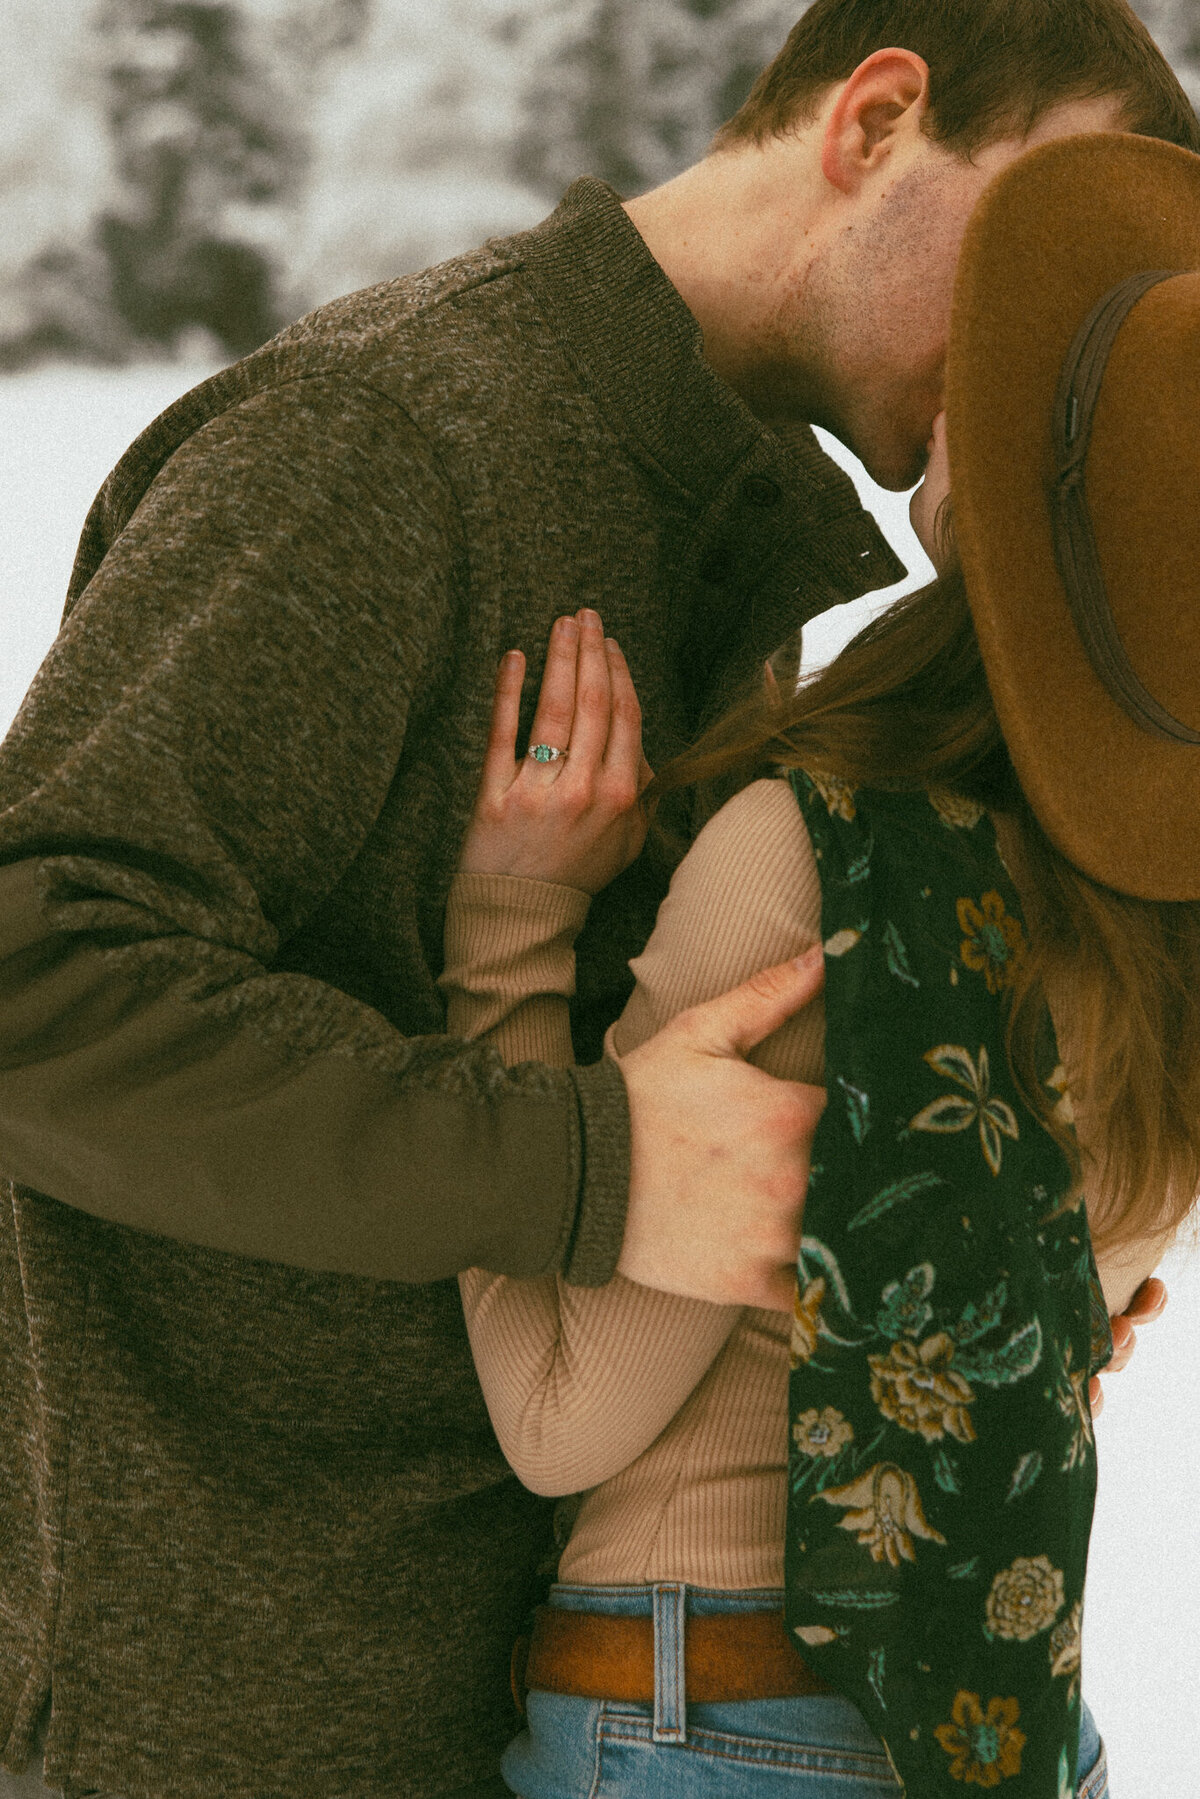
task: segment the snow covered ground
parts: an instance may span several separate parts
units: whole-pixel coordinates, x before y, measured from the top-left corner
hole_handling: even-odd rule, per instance
[[[1093,1543],[1085,1644],[1085,1691],[1108,1744],[1114,1799],[1184,1799],[1200,1785],[1200,1639],[1191,1613],[1200,1609],[1200,1508],[1192,1481],[1200,1482],[1200,1253],[1178,1252],[1163,1270],[1172,1294],[1166,1316],[1144,1334],[1132,1367],[1109,1382],[1107,1407],[1097,1426],[1101,1460],[1101,1485]],[[6,728],[55,632],[79,530],[96,489],[125,446],[170,401],[209,372],[207,368],[162,365],[122,371],[50,367],[0,380],[0,733]],[[875,488],[840,447],[831,446],[851,470],[916,578],[924,578],[924,560],[908,529],[906,501]],[[834,611],[806,633],[806,661],[810,666],[832,655],[868,614],[904,588]]]

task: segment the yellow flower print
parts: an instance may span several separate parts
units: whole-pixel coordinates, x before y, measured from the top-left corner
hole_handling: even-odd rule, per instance
[[[823,1410],[810,1409],[801,1414],[792,1426],[792,1435],[798,1449],[802,1454],[812,1457],[835,1458],[844,1446],[853,1440],[853,1428],[840,1412],[827,1405]]]
[[[841,778],[828,774],[816,774],[809,770],[805,770],[813,786],[824,801],[831,816],[837,816],[849,823],[856,818],[855,790]]]
[[[1063,1574],[1053,1567],[1045,1555],[1018,1557],[1009,1568],[995,1577],[986,1605],[987,1624],[994,1636],[1008,1640],[1027,1641],[1052,1625],[1064,1603]]]
[[[793,1369],[809,1361],[816,1348],[820,1327],[820,1312],[826,1289],[824,1277],[816,1277],[801,1294],[798,1286],[795,1298],[790,1348]]]
[[[1072,1437],[1062,1465],[1062,1471],[1069,1472],[1083,1463],[1090,1448],[1094,1447],[1094,1434],[1088,1394],[1088,1372],[1086,1368],[1076,1370],[1072,1367],[1074,1347],[1068,1342],[1064,1356],[1064,1374],[1058,1379],[1056,1396],[1060,1411],[1073,1425]]]
[[[976,1396],[966,1379],[951,1368],[956,1343],[948,1332],[937,1332],[918,1345],[907,1339],[893,1342],[886,1356],[870,1355],[872,1397],[884,1416],[931,1443],[949,1434],[963,1443],[973,1441],[976,1435],[968,1408]]]
[[[869,1548],[873,1560],[899,1567],[901,1560],[916,1561],[914,1536],[945,1546],[946,1540],[926,1519],[913,1475],[891,1463],[879,1463],[848,1485],[826,1489],[814,1497],[836,1506],[853,1507],[839,1522],[840,1528],[855,1532],[859,1543]]]
[[[1068,1702],[1073,1703],[1078,1688],[1081,1668],[1082,1618],[1082,1602],[1076,1602],[1071,1611],[1052,1631],[1049,1641],[1051,1672],[1052,1677],[1069,1676]]]
[[[973,829],[984,816],[985,808],[979,803],[946,788],[934,788],[927,791],[932,806],[944,823],[951,828]]]
[[[936,1726],[934,1734],[943,1749],[951,1758],[950,1774],[954,1780],[987,1788],[998,1786],[1002,1779],[1021,1772],[1021,1753],[1027,1737],[1016,1727],[1020,1712],[1017,1699],[991,1698],[985,1715],[979,1695],[960,1689],[951,1708],[953,1723]]]
[[[909,1129],[944,1134],[967,1130],[977,1121],[985,1160],[994,1175],[1000,1175],[1002,1156],[1001,1134],[1017,1141],[1020,1133],[1016,1116],[1008,1103],[990,1095],[990,1066],[986,1046],[980,1046],[978,1065],[966,1049],[958,1045],[942,1044],[925,1053],[923,1059],[937,1072],[965,1090],[969,1099],[947,1094],[926,1106],[910,1121]]]
[[[996,994],[1012,986],[1018,969],[1028,949],[1021,922],[1007,914],[1002,896],[996,890],[983,894],[978,905],[969,898],[960,898],[957,903],[958,922],[965,935],[960,948],[961,960],[968,969],[985,974],[989,992]]]

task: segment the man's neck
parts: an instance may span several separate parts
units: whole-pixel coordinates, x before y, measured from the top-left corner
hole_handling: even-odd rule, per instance
[[[751,147],[711,155],[663,186],[624,204],[628,216],[702,328],[705,360],[763,419],[811,418],[812,406],[795,340],[796,298],[803,290],[827,226],[827,188],[815,157],[803,137],[760,150]],[[792,332],[785,348],[778,320],[786,302]]]

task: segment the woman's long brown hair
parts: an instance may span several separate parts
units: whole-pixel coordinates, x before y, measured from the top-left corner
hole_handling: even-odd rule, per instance
[[[1037,824],[1016,780],[991,702],[961,573],[954,568],[873,620],[830,665],[793,691],[757,691],[657,776],[647,799],[696,783],[712,794],[794,765],[859,786],[896,790],[945,789],[1013,818],[1019,831],[1021,885],[1031,944],[1016,971],[1008,1022],[1010,1062],[1025,1097],[1069,1154],[1078,1181],[1088,1190],[1095,1246],[1107,1252],[1178,1228],[1200,1187],[1200,902],[1152,902],[1129,897],[1088,878],[1056,850]],[[1049,1017],[1048,993],[1056,998],[1068,1084],[1094,1162],[1082,1167],[1072,1133],[1036,1071]]]

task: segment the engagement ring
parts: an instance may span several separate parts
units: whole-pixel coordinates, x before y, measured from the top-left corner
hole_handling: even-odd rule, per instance
[[[547,764],[566,759],[568,752],[564,749],[559,749],[549,745],[538,743],[530,746],[527,752],[529,758],[540,764]]]

